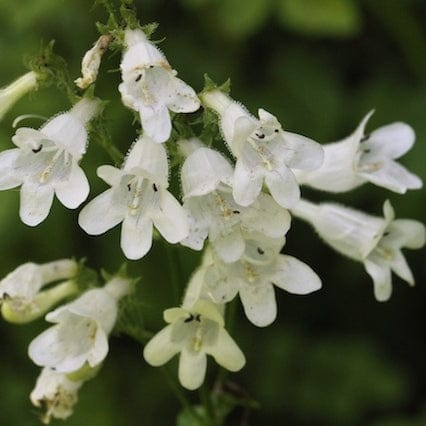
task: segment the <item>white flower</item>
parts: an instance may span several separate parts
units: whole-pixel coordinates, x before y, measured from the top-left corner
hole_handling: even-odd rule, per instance
[[[51,119],[38,130],[30,128],[19,128],[12,140],[18,148],[7,150],[0,154],[0,168],[2,172],[0,179],[0,190],[9,189],[21,185],[20,200],[20,216],[22,221],[29,226],[35,226],[42,222],[48,215],[53,201],[54,193],[65,207],[75,209],[87,198],[89,191],[89,184],[83,170],[77,165],[85,152],[88,139],[85,125],[99,110],[99,101],[83,99],[68,112],[59,115]]]
[[[148,40],[142,30],[134,30],[126,29],[125,34],[125,43],[127,47],[120,66],[123,80],[119,87],[123,103],[128,107],[139,112],[144,133],[158,143],[164,142],[170,137],[171,129],[171,122],[169,110],[178,113],[194,112],[199,108],[200,104],[195,91],[176,76],[176,71],[174,71],[161,51]]]
[[[30,357],[36,365],[53,368],[56,372],[66,373],[76,372],[87,363],[91,368],[100,364],[106,356],[108,351],[108,336],[114,326],[117,316],[117,309],[118,299],[124,295],[129,289],[130,281],[120,278],[114,278],[105,287],[89,290],[77,299],[52,311],[46,315],[46,320],[56,324],[43,332],[30,343],[28,351]]]
[[[205,239],[207,235],[212,246],[224,262],[234,262],[242,256],[245,250],[246,233],[259,232],[273,238],[280,238],[288,231],[290,224],[290,216],[288,212],[277,204],[269,195],[263,193],[248,207],[243,207],[235,202],[232,195],[231,181],[233,170],[228,161],[219,153],[207,148],[199,148],[187,158],[182,168],[181,176],[185,202],[184,207],[188,212],[190,224],[190,232],[188,237],[181,243],[196,250],[201,250]]]
[[[76,275],[78,268],[77,263],[73,260],[64,259],[44,264],[26,263],[20,266],[0,281],[0,295],[1,311],[3,316],[7,321],[17,323],[25,323],[40,317],[50,310],[50,308],[61,300],[74,294],[77,289],[76,284],[70,279]],[[67,280],[43,291],[39,291],[45,286],[53,282]]]
[[[314,188],[331,192],[342,192],[351,190],[367,182],[373,183],[377,185],[399,193],[404,193],[409,189],[418,189],[422,187],[421,179],[393,160],[400,157],[410,150],[414,143],[415,137],[413,129],[405,123],[397,122],[381,127],[369,134],[365,135],[365,127],[373,112],[367,114],[353,133],[343,140],[323,146],[325,156],[323,164],[319,169],[312,171],[297,171],[296,176],[299,183],[308,185]]]
[[[105,35],[100,36],[91,49],[86,52],[82,60],[81,69],[82,77],[75,80],[76,85],[81,89],[85,89],[89,86],[96,81],[102,57],[112,39],[112,36],[108,34],[103,34]]]
[[[230,149],[237,160],[233,180],[233,194],[237,203],[244,206],[251,204],[259,194],[264,182],[277,203],[284,207],[289,207],[295,204],[300,196],[300,190],[292,169],[314,170],[320,166],[323,160],[323,152],[321,146],[312,140],[294,133],[284,131],[275,116],[262,109],[258,109],[259,119],[255,118],[240,105],[219,91],[215,90],[203,93],[202,98],[205,105],[213,109],[219,114],[221,130]]]
[[[155,143],[146,136],[138,140],[132,148],[121,170],[111,166],[102,166],[98,168],[98,176],[112,186],[87,204],[80,213],[79,224],[86,232],[92,235],[98,235],[103,233],[122,222],[121,237],[121,248],[128,259],[138,259],[144,256],[152,246],[153,225],[157,228],[161,235],[170,243],[177,243],[188,236],[188,225],[186,215],[182,207],[168,190],[168,169],[167,156],[163,146]]]
[[[204,280],[206,291],[215,303],[227,303],[239,294],[247,318],[256,326],[264,327],[270,324],[275,320],[277,313],[274,285],[291,293],[302,295],[310,293],[321,288],[321,280],[313,270],[307,265],[294,257],[280,254],[269,256],[269,261],[262,262],[258,259],[249,257],[234,263],[223,263],[216,257],[212,255],[210,264],[204,266],[205,270]],[[268,251],[267,246],[257,246],[259,259]]]
[[[394,219],[394,211],[389,201],[385,202],[383,208],[384,218],[372,216],[337,204],[325,203],[316,205],[302,199],[291,212],[297,216],[311,223],[324,241],[340,253],[363,263],[368,273],[373,280],[375,297],[379,301],[385,301],[390,298],[392,289],[391,271],[395,272],[398,276],[410,284],[414,286],[414,279],[404,257],[401,252],[401,248],[406,247],[412,249],[421,248],[425,243],[425,228],[423,224],[417,221],[408,219]]]
[[[30,395],[30,399],[33,405],[37,407],[45,407],[45,412],[41,420],[45,424],[49,424],[52,419],[65,419],[72,415],[74,406],[77,402],[78,398],[78,391],[84,381],[75,381],[71,380],[63,373],[59,373],[48,367],[42,369],[35,386]]]
[[[169,324],[152,338],[144,348],[144,359],[153,366],[160,366],[166,363],[175,355],[180,352],[179,367],[178,373],[180,382],[185,388],[192,390],[197,389],[203,383],[206,371],[207,355],[211,355],[219,365],[231,371],[238,371],[245,365],[245,356],[225,329],[223,317],[216,306],[211,302],[204,300],[200,300],[191,308],[172,308],[164,311],[164,320]]]
[[[11,107],[23,96],[27,93],[37,88],[37,75],[34,71],[30,71],[19,78],[4,88],[0,89],[0,121]]]

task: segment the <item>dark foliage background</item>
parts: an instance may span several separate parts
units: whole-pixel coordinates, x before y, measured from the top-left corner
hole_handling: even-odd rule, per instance
[[[159,21],[156,39],[166,38],[160,46],[183,79],[201,91],[205,71],[217,82],[232,79],[232,95],[254,111],[261,106],[277,115],[287,129],[305,134],[325,144],[350,133],[368,110],[376,108],[369,130],[394,121],[405,121],[416,129],[417,145],[401,162],[426,180],[426,29],[426,3],[420,0],[140,0],[136,2],[141,22]],[[323,279],[323,290],[308,297],[297,297],[278,290],[279,319],[267,329],[257,329],[245,320],[239,304],[233,335],[248,357],[244,371],[229,376],[234,388],[242,389],[259,402],[261,409],[248,413],[236,408],[228,423],[237,426],[248,414],[248,425],[277,424],[296,426],[420,426],[426,424],[425,310],[426,276],[424,250],[406,253],[418,285],[413,289],[394,276],[394,294],[388,303],[380,304],[374,300],[371,281],[361,266],[334,253],[320,242],[309,227],[294,220],[285,250],[311,265]],[[180,408],[159,371],[144,363],[141,346],[123,335],[111,339],[111,351],[99,376],[81,389],[79,403],[68,425],[172,425]],[[81,57],[97,37],[95,20],[105,20],[105,14],[88,1],[19,0],[0,0],[0,82],[6,84],[24,72],[23,55],[36,53],[42,40],[56,39],[56,50],[68,60],[72,78],[78,77]],[[125,259],[118,246],[118,228],[98,238],[88,237],[77,226],[77,211],[68,211],[56,202],[47,221],[33,230],[18,221],[18,189],[0,193],[0,273],[1,277],[26,260],[42,262],[68,256],[87,257],[89,265],[115,271]],[[42,321],[23,327],[0,323],[0,367],[2,382],[0,393],[0,424],[37,425],[39,421],[27,397],[39,372],[26,356],[27,343],[47,325]],[[159,240],[150,254],[139,262],[130,262],[130,272],[142,276],[139,290],[148,329],[157,330],[162,326],[161,310],[176,305],[171,287],[166,248]],[[368,185],[349,193],[333,197],[303,189],[304,196],[316,200],[337,200],[378,215],[385,199],[391,199],[398,216],[424,220],[426,191],[414,191],[402,196]],[[103,77],[97,89],[98,96],[111,100],[106,113],[115,144],[124,152],[136,135],[130,112],[121,106],[117,87],[120,77],[117,71],[120,57],[108,55],[102,66]],[[0,124],[0,149],[11,148],[12,122],[18,114],[33,113],[49,116],[70,107],[65,97],[51,89],[38,92],[19,102]],[[91,197],[106,188],[95,175],[96,166],[111,161],[100,148],[92,144],[82,164],[91,182]],[[182,261],[182,287],[199,259],[199,254],[175,247],[172,252]],[[208,379],[213,379],[215,368],[211,362]]]

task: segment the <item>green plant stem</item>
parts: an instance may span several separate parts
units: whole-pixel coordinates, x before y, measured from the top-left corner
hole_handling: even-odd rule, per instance
[[[212,403],[210,391],[205,383],[204,383],[199,390],[199,394],[200,400],[208,416],[209,422],[211,425],[218,426],[216,413]]]
[[[198,421],[200,425],[206,424],[205,421],[200,414],[198,414],[187,398],[180,386],[176,382],[176,381],[170,373],[167,367],[162,367],[160,368],[170,388],[173,392],[183,408],[188,411],[188,412],[194,419]],[[210,426],[209,424],[205,426]]]

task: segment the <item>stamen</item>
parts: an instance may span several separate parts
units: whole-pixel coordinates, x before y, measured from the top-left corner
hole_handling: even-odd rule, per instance
[[[258,254],[263,255],[265,253],[263,249],[259,247],[257,247],[257,250]]]
[[[190,316],[184,320],[185,323],[189,323],[189,322],[193,321],[194,317],[191,313]]]
[[[41,151],[43,147],[43,144],[39,144],[41,145],[37,148],[33,149],[32,150],[33,153],[37,153]]]

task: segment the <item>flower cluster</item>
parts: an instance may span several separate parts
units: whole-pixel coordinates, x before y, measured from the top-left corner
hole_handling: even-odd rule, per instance
[[[256,326],[265,327],[273,323],[278,315],[275,286],[295,295],[306,295],[321,289],[322,281],[311,267],[287,253],[286,238],[293,215],[311,223],[321,238],[338,252],[362,263],[373,281],[376,300],[387,301],[391,294],[391,271],[413,286],[414,278],[401,252],[402,247],[416,249],[425,245],[425,226],[418,221],[395,218],[391,204],[385,201],[383,219],[333,203],[315,204],[301,198],[301,185],[335,193],[349,191],[368,181],[401,194],[422,186],[421,180],[395,161],[414,145],[414,132],[406,123],[393,123],[366,135],[365,128],[371,113],[366,116],[353,134],[339,142],[322,145],[304,136],[284,130],[277,117],[259,107],[257,118],[219,87],[208,85],[199,95],[177,75],[165,56],[140,28],[129,27],[122,31],[121,83],[118,88],[123,104],[138,114],[140,129],[120,167],[104,164],[97,167],[97,174],[109,187],[86,204],[79,213],[78,224],[89,235],[100,235],[121,224],[120,247],[126,259],[139,260],[150,251],[156,231],[168,242],[203,252],[202,261],[188,281],[181,305],[164,310],[165,327],[146,342],[143,354],[150,366],[161,366],[179,353],[178,378],[183,387],[192,390],[199,388],[205,380],[208,354],[221,366],[231,371],[238,371],[246,364],[245,356],[226,328],[226,305],[239,296],[247,319]],[[96,374],[108,352],[108,338],[117,321],[120,300],[131,292],[131,279],[118,275],[108,279],[104,286],[82,290],[79,284],[80,265],[70,258],[43,264],[25,263],[0,281],[1,314],[9,322],[24,323],[44,316],[52,325],[29,344],[28,355],[42,371],[30,398],[34,405],[47,407],[43,421],[68,417],[72,412],[80,386]],[[88,147],[90,123],[102,110],[103,102],[92,96],[103,54],[117,34],[103,34],[82,59],[82,76],[74,81],[81,90],[92,88],[68,111],[54,116],[38,129],[19,128],[11,140],[17,147],[0,153],[0,191],[20,186],[20,218],[28,226],[37,226],[47,218],[55,195],[64,206],[71,209],[79,208],[89,195],[89,181],[79,164]],[[205,116],[212,116],[230,156],[224,154],[224,149],[205,144],[195,120],[187,125],[197,137],[187,140],[173,127],[176,114],[197,112],[202,106]],[[2,91],[10,98],[7,108],[25,92],[36,86],[36,75],[29,73]],[[180,165],[181,200],[175,194],[169,157]]]

